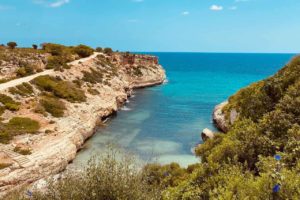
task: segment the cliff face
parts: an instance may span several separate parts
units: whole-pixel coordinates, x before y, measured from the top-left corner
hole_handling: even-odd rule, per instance
[[[85,101],[81,102],[72,102],[62,99],[66,109],[63,116],[58,118],[49,114],[34,112],[35,107],[42,93],[36,85],[32,84],[33,90],[33,94],[27,97],[21,97],[17,94],[11,94],[8,89],[3,91],[3,93],[19,101],[21,105],[20,109],[14,112],[6,110],[2,116],[5,121],[15,116],[28,117],[39,122],[41,127],[38,134],[24,134],[16,136],[7,144],[0,144],[0,160],[10,161],[10,165],[0,171],[0,194],[2,195],[18,186],[26,185],[40,179],[59,172],[65,169],[69,162],[73,160],[86,139],[92,136],[97,125],[100,121],[114,112],[126,101],[134,88],[150,86],[163,83],[165,79],[165,72],[159,64],[156,57],[148,56],[129,55],[129,60],[127,54],[118,54],[106,55],[97,53],[90,57],[70,63],[71,67],[65,70],[56,71],[51,74],[56,80],[67,81],[76,83],[80,81],[78,85],[85,94]],[[22,155],[13,150],[17,148],[15,147],[30,149],[31,155]],[[98,81],[96,74],[100,77]]]

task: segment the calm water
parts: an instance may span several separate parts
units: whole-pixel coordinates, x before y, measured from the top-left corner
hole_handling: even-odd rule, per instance
[[[262,79],[273,74],[285,64],[286,64],[293,55],[289,54],[227,54],[193,53],[150,53],[159,57],[160,62],[167,71],[168,83],[160,86],[138,90],[135,91],[134,97],[130,99],[127,105],[120,111],[116,117],[108,121],[107,126],[98,130],[96,135],[86,143],[86,148],[79,153],[77,159],[73,162],[77,165],[89,159],[91,155],[97,152],[101,152],[107,143],[116,143],[128,150],[137,154],[142,159],[149,161],[157,161],[163,163],[168,163],[173,161],[181,163],[183,166],[198,161],[191,153],[191,148],[201,141],[200,133],[205,128],[214,129],[211,117],[212,111],[215,105],[225,100],[236,91],[252,82]]]

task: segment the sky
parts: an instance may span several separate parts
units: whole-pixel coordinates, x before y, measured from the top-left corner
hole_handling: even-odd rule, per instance
[[[124,51],[171,52],[257,52],[296,53],[300,52],[300,0],[0,0],[0,42],[5,44],[9,41],[15,41],[21,46],[29,46],[46,42],[59,43],[69,45],[85,44],[95,47],[111,47],[116,50]]]

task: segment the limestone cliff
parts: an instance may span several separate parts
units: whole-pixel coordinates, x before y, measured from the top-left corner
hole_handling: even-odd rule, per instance
[[[1,156],[6,162],[10,162],[10,166],[0,169],[0,194],[2,195],[11,190],[64,170],[67,166],[75,157],[77,152],[82,146],[87,138],[92,136],[97,125],[104,118],[117,111],[130,95],[134,88],[150,86],[163,83],[165,79],[165,72],[158,62],[157,58],[152,56],[127,54],[116,53],[109,55],[99,53],[95,53],[94,55],[83,60],[72,62],[66,70],[54,71],[49,75],[54,77],[58,80],[67,81],[76,83],[81,82],[78,86],[85,92],[86,100],[83,102],[70,102],[64,99],[60,100],[65,104],[66,110],[62,117],[56,118],[49,114],[43,114],[33,111],[42,93],[36,85],[32,84],[33,90],[33,94],[27,97],[22,97],[17,94],[11,94],[8,89],[1,92],[20,102],[20,109],[14,112],[6,110],[2,116],[5,121],[15,116],[29,117],[36,120],[40,123],[41,127],[38,134],[24,134],[16,136],[7,144],[0,144],[0,150]],[[17,147],[30,149],[31,154],[27,155],[22,155],[13,150]],[[101,75],[101,81],[92,82],[89,78],[94,77],[95,73]]]

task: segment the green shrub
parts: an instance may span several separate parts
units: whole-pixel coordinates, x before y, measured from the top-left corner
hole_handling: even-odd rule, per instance
[[[47,69],[59,69],[64,66],[66,65],[67,60],[64,58],[60,56],[50,56],[47,61],[46,68]]]
[[[49,53],[53,56],[61,56],[63,55],[65,50],[66,50],[66,47],[62,45],[49,43],[47,43],[43,45],[43,49],[48,53]]]
[[[97,89],[89,88],[88,87],[88,92],[93,95],[99,95],[100,94],[98,90]]]
[[[29,118],[18,117],[14,117],[6,124],[5,124],[7,129],[11,132],[15,132],[15,134],[33,133],[36,133],[39,129],[40,127],[39,122],[36,121]]]
[[[96,50],[96,52],[103,52],[103,48],[99,47],[97,47]]]
[[[90,47],[83,45],[79,45],[73,48],[73,52],[80,56],[82,58],[88,57],[93,54],[94,50]]]
[[[0,102],[4,105],[6,109],[13,111],[19,110],[20,104],[20,103],[15,101],[10,97],[4,94],[0,94]]]
[[[57,98],[53,97],[49,97],[45,96],[40,99],[40,105],[49,113],[54,117],[63,117],[64,113],[64,111],[66,108],[64,102],[63,102]]]
[[[20,95],[24,97],[26,97],[30,96],[34,93],[33,88],[29,83],[22,83],[22,84],[15,87],[9,88],[9,91],[11,94]]]
[[[30,149],[26,149],[18,147],[15,147],[14,150],[14,152],[16,152],[22,155],[30,155],[31,154],[31,150]]]
[[[90,70],[91,72],[86,71],[82,71],[83,75],[83,76],[82,80],[86,82],[88,82],[94,84],[98,83],[102,83],[103,79],[103,75],[102,72],[99,71],[92,68],[90,68]]]
[[[16,70],[16,73],[18,77],[22,77],[31,75],[35,73],[35,70],[33,66],[32,66],[28,63],[22,63],[20,67]]]
[[[114,51],[110,48],[104,48],[103,52],[106,54],[112,54],[113,52]]]
[[[36,121],[29,118],[17,117],[13,117],[15,118],[10,119],[8,123],[4,123],[0,122],[0,143],[8,143],[14,136],[22,134],[33,134],[37,132],[39,130],[40,126],[39,122]]]
[[[109,151],[102,153],[100,157],[92,159],[84,169],[77,172],[66,174],[63,179],[53,182],[49,181],[45,192],[40,192],[36,191],[32,193],[35,200],[51,200],[55,199],[62,200],[68,199],[77,200],[89,199],[87,200],[160,200],[160,188],[148,184],[144,176],[144,172],[139,167],[134,158],[114,150],[109,150]],[[24,200],[28,197],[23,196],[24,192],[20,192],[19,195],[15,195],[16,193],[10,197],[7,197],[8,200]]]
[[[12,49],[14,49],[18,46],[16,42],[8,42],[7,45],[9,47]]]
[[[58,80],[55,78],[47,75],[45,76],[40,76],[34,79],[33,82],[35,84],[41,89],[45,91],[52,92],[54,96],[65,99],[71,102],[84,102],[86,99],[86,97],[83,90],[77,88],[77,87],[74,83],[66,81]]]

